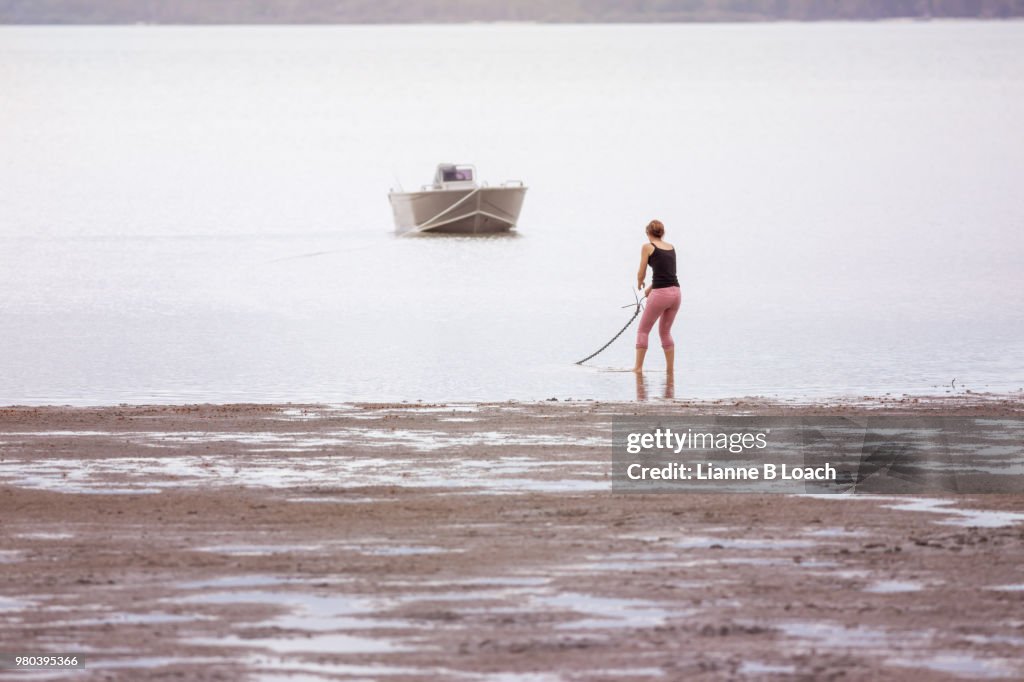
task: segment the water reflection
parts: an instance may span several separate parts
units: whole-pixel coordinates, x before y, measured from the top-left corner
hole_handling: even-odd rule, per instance
[[[641,373],[634,374],[636,382],[636,400],[642,402],[648,400],[648,387],[646,375]],[[673,374],[669,373],[665,375],[662,397],[666,400],[675,400],[674,378]]]
[[[462,241],[489,241],[512,240],[523,238],[516,228],[507,231],[494,233],[457,233],[428,231],[418,232],[406,232],[404,233],[394,232],[394,236],[406,239],[428,239],[447,240],[455,242]]]
[[[641,373],[635,373],[636,381],[636,401],[647,401],[647,388],[645,376]]]

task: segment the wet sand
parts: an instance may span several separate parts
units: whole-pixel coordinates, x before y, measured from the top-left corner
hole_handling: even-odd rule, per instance
[[[1024,497],[1006,495],[828,498],[766,494],[720,495],[611,494],[609,479],[611,418],[631,414],[831,414],[897,413],[990,416],[1024,416],[1022,398],[963,396],[800,405],[757,400],[659,404],[580,402],[533,403],[174,406],[95,408],[0,408],[0,652],[84,653],[85,670],[6,674],[11,679],[135,680],[669,680],[802,679],[883,680],[1021,678],[1024,667]]]

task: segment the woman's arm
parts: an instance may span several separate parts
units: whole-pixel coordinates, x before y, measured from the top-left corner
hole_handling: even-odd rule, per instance
[[[653,245],[649,244],[643,244],[641,251],[641,258],[640,265],[637,276],[638,289],[643,289],[649,258],[654,249]]]

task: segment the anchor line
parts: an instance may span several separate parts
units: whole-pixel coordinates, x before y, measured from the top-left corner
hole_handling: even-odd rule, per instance
[[[581,365],[586,362],[595,357],[606,349],[620,337],[625,332],[641,313],[643,309],[643,301],[633,292],[636,299],[635,310],[633,316],[629,320],[610,340],[593,353],[575,363],[577,365]]]

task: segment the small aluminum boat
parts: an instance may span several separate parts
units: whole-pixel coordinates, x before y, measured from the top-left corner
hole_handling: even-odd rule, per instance
[[[476,183],[476,169],[472,165],[438,164],[433,185],[424,185],[420,191],[409,192],[390,190],[389,197],[394,214],[397,233],[425,232],[441,232],[470,234],[502,232],[515,228],[527,188],[521,181],[507,181],[498,186]]]

